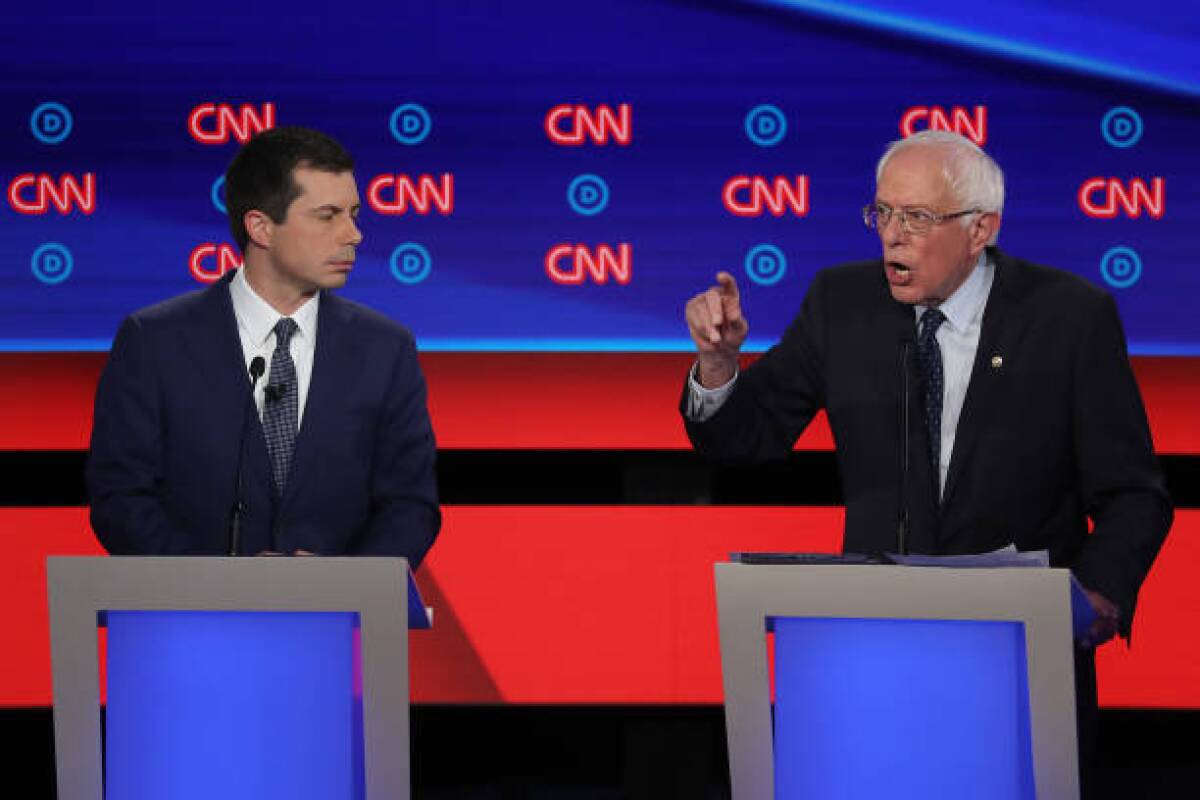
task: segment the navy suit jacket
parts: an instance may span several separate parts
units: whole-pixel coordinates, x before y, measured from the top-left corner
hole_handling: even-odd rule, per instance
[[[929,553],[984,552],[1014,543],[1021,550],[1049,549],[1052,565],[1071,567],[1084,585],[1119,604],[1127,632],[1138,590],[1169,529],[1173,511],[1153,449],[1144,409],[1128,360],[1123,332],[1112,297],[1073,275],[1015,259],[991,247],[989,255],[996,269],[940,506],[937,502],[921,410],[923,406],[910,348],[910,469],[906,498],[900,497],[900,343],[915,338],[914,309],[892,299],[880,260],[861,262],[822,271],[814,278],[800,312],[780,342],[742,373],[726,403],[707,422],[686,424],[697,449],[731,461],[784,457],[818,409],[826,409],[835,442],[846,505],[844,548],[849,552],[880,553],[895,550],[899,507],[906,502],[911,518],[909,551]]]
[[[426,404],[426,389],[412,336],[405,328],[377,313],[326,291],[321,295],[313,373],[286,487],[281,498],[274,487],[262,427],[251,400],[250,385],[229,290],[232,273],[207,289],[186,294],[134,313],[122,323],[98,386],[87,474],[93,530],[111,554],[228,554],[231,510],[235,502],[240,440],[243,475],[241,494],[245,507],[239,552],[308,550],[323,555],[353,554],[406,556],[415,568],[430,547],[441,525],[434,469],[436,449]]]

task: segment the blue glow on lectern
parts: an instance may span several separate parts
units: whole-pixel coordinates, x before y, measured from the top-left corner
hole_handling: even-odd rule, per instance
[[[109,611],[107,615],[108,633],[105,800],[251,800],[360,800],[363,795],[361,700],[354,691],[356,613],[322,612]]]
[[[969,797],[973,800],[1034,800],[1024,628],[1017,622],[781,618],[774,621],[776,704],[774,722],[775,783],[777,800],[808,798],[836,800]]]

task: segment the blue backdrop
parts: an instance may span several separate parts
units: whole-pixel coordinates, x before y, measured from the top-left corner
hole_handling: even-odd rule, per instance
[[[1200,325],[1193,311],[1200,273],[1190,262],[1200,247],[1200,24],[1184,3],[1059,2],[1051,13],[1034,3],[864,2],[688,2],[617,0],[594,4],[431,0],[398,4],[205,4],[201,10],[165,10],[161,4],[32,4],[5,15],[0,53],[0,177],[7,192],[0,219],[0,349],[105,349],[124,314],[199,284],[222,268],[220,246],[230,242],[217,181],[240,143],[222,127],[220,107],[322,129],[339,138],[356,156],[365,241],[346,293],[408,324],[426,350],[690,350],[681,306],[722,268],[738,275],[756,349],[779,336],[817,268],[877,255],[878,240],[861,225],[860,208],[872,198],[875,160],[908,118],[913,129],[962,120],[1007,171],[1008,199],[1000,245],[1015,255],[1074,271],[1116,294],[1135,354],[1200,354]],[[452,204],[395,214],[370,207],[367,187],[380,175],[452,181]],[[556,144],[546,130],[551,110],[566,105],[551,127],[570,139],[578,106],[590,122],[606,107],[619,123],[624,104],[629,124],[608,127],[607,143]],[[780,215],[750,209],[756,175],[769,187],[782,176],[794,190]],[[750,179],[731,194],[744,216],[727,209],[724,190],[736,175]],[[63,192],[63,175],[82,187],[75,197]],[[602,245],[627,261],[605,262]]]

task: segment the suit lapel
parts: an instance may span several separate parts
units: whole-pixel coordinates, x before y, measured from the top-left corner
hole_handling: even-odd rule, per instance
[[[1002,362],[1011,355],[1021,334],[1020,309],[1018,300],[1021,278],[1019,265],[993,247],[989,253],[995,265],[994,281],[985,308],[980,337],[964,402],[958,425],[942,502],[943,514],[950,505],[962,472],[971,461],[971,455],[981,432],[987,425],[1002,394],[999,390],[1007,375]]]
[[[234,273],[228,275],[204,291],[203,302],[196,307],[197,323],[183,326],[180,333],[182,340],[182,353],[201,371],[209,385],[214,387],[218,395],[236,401],[234,394],[249,391],[249,379],[246,371],[241,366],[244,360],[228,285]]]
[[[236,470],[237,444],[240,440],[242,420],[247,413],[251,387],[229,289],[234,274],[232,272],[205,291],[203,301],[197,307],[195,324],[183,326],[180,334],[183,357],[201,373],[206,387],[211,387],[212,407],[218,411],[216,417],[221,428],[207,431],[205,435],[229,443],[230,471]],[[247,479],[252,475],[259,475],[270,484],[270,466],[260,419],[256,413],[251,413],[246,432],[248,458],[245,464]]]
[[[349,335],[349,326],[354,313],[353,307],[333,294],[327,292],[322,294],[318,314],[317,337],[311,378],[303,418],[296,439],[292,462],[281,505],[281,513],[285,513],[309,476],[320,469],[323,443],[329,435],[331,425],[336,427],[339,423],[337,412],[339,400],[349,382],[347,378],[356,369],[360,354],[355,350],[353,337]]]

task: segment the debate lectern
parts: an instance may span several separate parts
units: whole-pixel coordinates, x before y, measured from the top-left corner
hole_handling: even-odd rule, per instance
[[[1079,797],[1069,571],[1056,569],[945,568],[834,564],[780,565],[720,563],[715,566],[726,721],[733,800],[972,797],[1020,800],[1075,800]]]
[[[404,558],[346,557],[50,557],[47,562],[58,797],[62,800],[190,800],[194,798],[405,800],[410,796],[408,628],[430,626]],[[106,636],[107,705],[101,727],[99,636]]]

